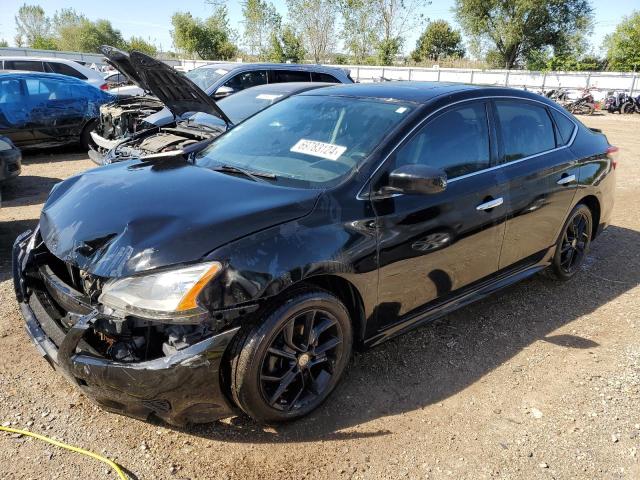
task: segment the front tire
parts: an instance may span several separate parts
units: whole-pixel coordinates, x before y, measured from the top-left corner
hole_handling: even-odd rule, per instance
[[[576,275],[583,263],[588,252],[592,236],[593,227],[591,210],[585,204],[578,204],[572,211],[564,225],[556,244],[556,250],[551,264],[547,271],[548,275],[555,279],[565,281],[570,279]]]
[[[230,359],[230,393],[236,404],[249,416],[261,423],[273,423],[296,419],[310,413],[326,399],[339,381],[348,363],[352,348],[352,324],[347,309],[337,297],[326,291],[313,289],[297,293],[286,298],[282,304],[254,325],[245,327],[239,334],[232,348]]]

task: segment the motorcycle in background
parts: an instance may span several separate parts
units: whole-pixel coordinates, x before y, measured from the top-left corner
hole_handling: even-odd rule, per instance
[[[626,114],[640,113],[640,94],[635,98],[629,96],[626,102],[622,106],[622,112]]]
[[[619,92],[608,96],[605,101],[605,108],[608,113],[628,113],[623,109],[628,108],[629,103],[633,104],[633,100],[627,93],[623,92]]]
[[[594,113],[595,109],[594,97],[593,96],[590,89],[586,88],[582,92],[579,98],[573,101],[563,102],[563,107],[573,114],[586,115],[591,115]]]

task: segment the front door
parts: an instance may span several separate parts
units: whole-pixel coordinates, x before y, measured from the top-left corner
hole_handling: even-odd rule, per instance
[[[394,168],[411,163],[422,163],[443,169],[447,173],[448,184],[444,192],[428,195],[397,195],[387,199],[372,200],[377,219],[379,243],[379,302],[376,329],[383,329],[422,309],[426,304],[451,295],[460,289],[497,271],[504,232],[504,215],[502,194],[496,180],[495,169],[491,169],[495,155],[495,140],[488,116],[489,103],[476,101],[446,110],[429,120],[388,159],[373,191],[384,184],[385,178]]]

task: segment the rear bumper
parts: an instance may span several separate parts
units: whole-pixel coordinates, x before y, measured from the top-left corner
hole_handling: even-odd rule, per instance
[[[16,293],[24,319],[26,331],[40,353],[54,369],[104,409],[146,420],[151,413],[174,425],[208,422],[234,414],[234,409],[222,391],[220,383],[220,367],[224,351],[237,331],[237,328],[205,339],[171,355],[148,361],[129,363],[116,362],[91,353],[83,341],[84,335],[101,314],[95,310],[80,317],[74,325],[66,331],[49,315],[41,294],[31,291],[28,278],[24,276],[24,267],[29,261],[29,235],[17,238],[13,251],[13,270]]]
[[[19,149],[16,148],[9,150],[0,151],[0,181],[6,180],[18,176],[21,172],[21,161],[22,157]]]

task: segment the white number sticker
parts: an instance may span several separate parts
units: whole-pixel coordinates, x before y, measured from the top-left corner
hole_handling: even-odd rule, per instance
[[[224,75],[229,72],[227,71],[229,70],[222,69],[216,69],[215,72],[216,73],[219,75]]]
[[[264,93],[262,94],[257,95],[256,99],[265,100],[274,100],[283,96],[280,94],[268,94]]]
[[[335,161],[347,150],[347,146],[343,146],[305,139],[300,139],[290,150],[290,151],[309,155]]]

